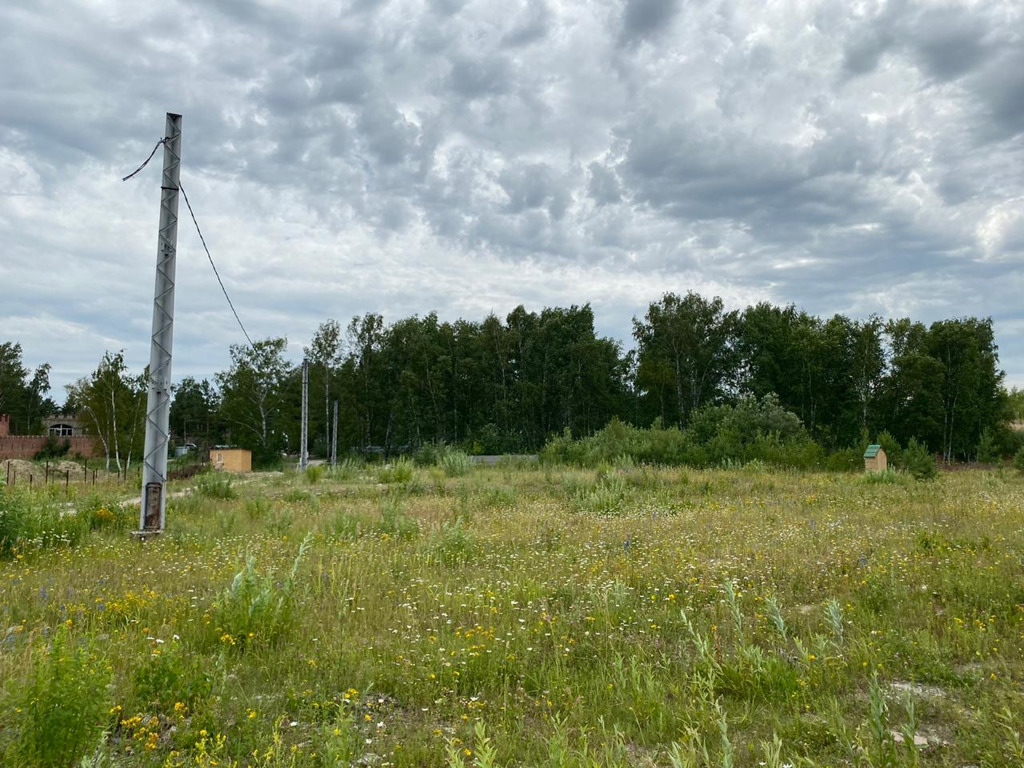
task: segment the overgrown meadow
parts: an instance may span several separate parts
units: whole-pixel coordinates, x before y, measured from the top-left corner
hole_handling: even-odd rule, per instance
[[[129,536],[137,511],[96,495],[66,499],[52,490],[0,489],[0,761],[6,766],[784,766],[1004,766],[1024,763],[1024,479],[1001,471],[948,473],[927,484],[906,476],[775,472],[763,468],[702,471],[607,465],[591,471],[513,463],[485,469],[449,453],[434,466],[344,464],[337,468],[232,479],[210,475],[179,483],[163,536],[142,543]]]

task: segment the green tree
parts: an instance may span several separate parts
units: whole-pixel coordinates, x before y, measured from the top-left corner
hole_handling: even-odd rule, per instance
[[[343,332],[340,324],[335,320],[329,319],[318,326],[309,346],[304,348],[304,354],[310,366],[310,388],[323,393],[323,420],[311,416],[310,433],[321,435],[323,448],[329,455],[333,419],[331,410],[332,388],[336,370],[342,359]]]
[[[141,455],[145,436],[146,374],[133,375],[128,371],[123,350],[116,353],[105,352],[96,370],[88,377],[80,379],[67,387],[68,397],[66,408],[84,415],[87,428],[100,442],[104,448],[105,465],[108,472],[112,459],[119,472],[130,470],[132,458]]]
[[[929,448],[939,450],[942,443],[942,399],[941,386],[943,374],[943,365],[929,354],[926,344],[929,331],[924,325],[904,318],[887,321],[885,328],[890,356],[888,371],[883,379],[879,395],[880,423],[904,446],[912,437],[922,442]]]
[[[709,301],[694,292],[689,292],[683,297],[667,292],[660,301],[651,304],[643,320],[633,319],[634,334],[638,347],[637,384],[653,412],[665,420],[685,424],[693,410],[705,404],[717,402],[737,384],[738,364],[737,339],[739,328],[739,315],[736,311],[726,312],[722,300],[717,297]]]
[[[170,424],[172,433],[177,433],[183,441],[197,441],[210,444],[216,441],[219,404],[219,396],[212,384],[206,378],[199,382],[193,377],[185,377],[175,388],[170,410]]]
[[[942,364],[942,373],[940,381],[942,432],[941,449],[947,462],[956,456],[966,458],[973,453],[985,429],[996,429],[1010,419],[1002,388],[1003,372],[998,369],[998,359],[991,319],[962,318],[933,323],[929,329],[926,348],[930,355]]]
[[[385,382],[384,355],[385,329],[383,317],[375,313],[369,313],[353,319],[346,328],[346,343],[349,351],[345,363],[351,393],[350,410],[354,424],[355,444],[361,447],[384,444],[389,420]]]
[[[216,375],[221,392],[220,415],[231,432],[232,441],[253,451],[258,462],[270,461],[283,446],[284,434],[283,429],[275,429],[285,393],[285,384],[291,368],[283,357],[288,345],[285,337],[260,339],[251,346],[235,345],[230,346],[231,368]]]
[[[41,419],[56,412],[56,404],[46,395],[50,391],[49,374],[51,368],[49,364],[42,364],[32,372],[22,364],[22,345],[12,342],[2,342],[0,346],[0,414],[7,414],[10,418],[10,427],[12,434],[36,434],[41,430],[42,424]]]

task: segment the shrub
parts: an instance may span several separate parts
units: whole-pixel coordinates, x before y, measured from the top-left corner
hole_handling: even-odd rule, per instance
[[[868,472],[864,475],[864,482],[871,484],[898,484],[903,481],[904,475],[900,472],[890,468],[885,469],[887,470]]]
[[[323,477],[326,471],[325,465],[309,465],[305,471],[305,479],[310,484],[317,484]]]
[[[436,538],[433,549],[435,555],[439,561],[447,565],[455,565],[462,564],[471,558],[476,548],[474,538],[465,528],[462,520],[458,519],[453,523],[444,523]]]
[[[270,503],[264,496],[246,499],[244,506],[244,510],[248,519],[253,522],[264,520],[270,511]]]
[[[387,495],[381,498],[380,507],[380,517],[375,527],[376,534],[403,539],[410,539],[419,534],[419,526],[417,521],[405,515],[403,499],[397,495]]]
[[[403,484],[408,483],[412,480],[414,473],[414,466],[412,462],[405,458],[401,458],[393,463],[384,465],[377,470],[377,479],[380,484]]]
[[[212,677],[208,669],[208,665],[203,657],[189,653],[180,642],[176,642],[163,652],[151,654],[145,662],[134,671],[132,678],[132,686],[135,697],[142,711],[154,709],[168,713],[172,712],[175,704],[181,702],[191,707],[198,701],[208,696],[212,689]]]
[[[107,529],[117,531],[123,531],[132,529],[139,524],[139,510],[137,504],[125,505],[115,502],[105,501],[96,497],[90,497],[77,506],[76,514],[84,516],[92,530],[100,530]]]
[[[998,463],[1002,458],[993,432],[990,429],[986,428],[982,431],[977,449],[977,461],[982,463],[991,464]]]
[[[18,550],[76,544],[89,532],[91,525],[91,516],[87,514],[70,513],[55,502],[37,499],[20,491],[0,486],[0,558],[11,558]]]
[[[441,454],[438,465],[448,477],[460,477],[465,475],[471,471],[473,467],[473,463],[469,456],[462,451],[454,450],[446,450]]]
[[[903,448],[897,439],[887,430],[884,430],[877,435],[876,443],[880,445],[885,452],[887,457],[887,463],[898,467],[902,467],[903,455]]]
[[[51,644],[34,650],[28,678],[23,689],[14,691],[11,711],[4,719],[16,736],[7,751],[5,764],[62,767],[73,764],[95,744],[109,716],[111,670],[106,660],[98,656],[89,645],[71,642],[64,627],[60,627],[54,634]]]
[[[742,465],[755,460],[774,466],[808,468],[820,466],[824,460],[822,448],[809,437],[797,416],[781,407],[773,394],[760,399],[746,398],[735,405],[708,406],[695,411],[688,429],[664,428],[658,420],[648,429],[639,429],[613,418],[606,427],[589,437],[574,441],[569,431],[550,439],[541,452],[543,463],[558,463],[587,467],[630,461],[635,464],[709,466]]]
[[[863,451],[856,448],[848,448],[835,451],[828,456],[825,461],[825,468],[830,471],[837,472],[849,472],[860,471],[863,467]]]
[[[250,553],[243,568],[234,578],[229,588],[222,592],[212,612],[221,643],[242,650],[255,645],[270,645],[280,639],[292,627],[295,602],[295,581],[299,566],[310,546],[311,535],[307,535],[300,546],[290,572],[286,579],[278,583],[273,573],[260,574],[256,569],[255,556]]]
[[[199,495],[207,498],[225,500],[237,498],[237,492],[232,486],[232,476],[221,473],[211,472],[200,475],[195,487],[196,491]]]
[[[629,491],[628,484],[622,475],[617,472],[604,469],[598,471],[594,482],[586,483],[570,488],[571,499],[575,507],[579,512],[601,516],[616,516],[622,513]]]
[[[935,458],[924,444],[918,442],[915,438],[911,438],[903,455],[904,466],[917,480],[932,480],[938,475],[938,469],[935,462]]]
[[[1024,475],[1024,448],[1020,448],[1016,453],[1014,457],[1013,463],[1014,467],[1020,474]]]
[[[69,439],[60,440],[56,435],[49,434],[42,448],[35,454],[33,458],[38,461],[61,458],[67,455],[70,451],[71,443]]]
[[[350,457],[342,460],[328,470],[328,476],[333,480],[341,482],[350,482],[358,477],[364,466],[362,460]]]

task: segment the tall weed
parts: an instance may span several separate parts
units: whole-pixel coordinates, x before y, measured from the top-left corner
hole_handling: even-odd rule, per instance
[[[280,583],[273,572],[262,574],[256,569],[255,556],[250,553],[243,568],[234,578],[230,586],[222,592],[212,613],[219,641],[225,645],[243,650],[250,646],[271,645],[285,635],[292,627],[296,600],[296,576],[301,563],[311,544],[312,534],[308,534],[301,544],[288,576]]]

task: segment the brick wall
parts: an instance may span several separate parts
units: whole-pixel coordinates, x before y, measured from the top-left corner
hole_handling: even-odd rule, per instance
[[[29,460],[44,447],[47,441],[47,436],[0,436],[0,460],[15,459],[24,459]],[[67,438],[60,438],[60,440],[69,440],[71,446],[67,456],[78,454],[86,458],[94,458],[101,455],[94,438],[90,436],[75,436]]]

